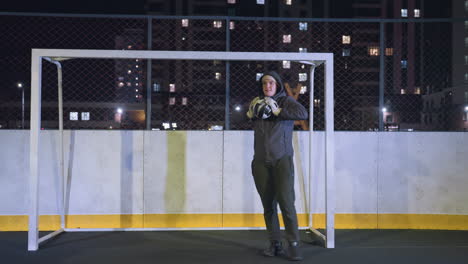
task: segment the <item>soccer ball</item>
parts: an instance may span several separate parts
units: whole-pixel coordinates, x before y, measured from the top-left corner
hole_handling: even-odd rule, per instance
[[[260,99],[255,105],[253,111],[255,116],[260,119],[266,119],[270,117],[272,113],[272,111],[271,107],[267,104],[266,103],[264,99]]]

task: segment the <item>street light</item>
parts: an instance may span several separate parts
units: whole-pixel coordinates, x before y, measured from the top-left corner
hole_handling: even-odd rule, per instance
[[[21,89],[22,91],[22,124],[21,128],[24,129],[24,120],[25,114],[24,116],[25,112],[25,102],[24,91],[24,87],[23,83],[19,82],[17,83],[17,87]]]

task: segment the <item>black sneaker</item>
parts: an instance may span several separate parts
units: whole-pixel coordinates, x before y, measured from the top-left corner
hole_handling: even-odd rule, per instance
[[[281,242],[276,240],[270,242],[270,246],[266,249],[262,251],[262,253],[264,256],[271,257],[284,255],[284,251]]]
[[[296,241],[291,241],[293,242],[289,242],[288,253],[288,259],[294,261],[298,261],[303,260],[303,256],[302,255],[299,247],[299,243]]]

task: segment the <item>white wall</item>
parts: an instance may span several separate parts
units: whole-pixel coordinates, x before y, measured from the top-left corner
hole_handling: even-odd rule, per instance
[[[250,171],[250,164],[253,153],[253,131],[75,131],[65,131],[65,161],[70,181],[68,214],[134,214],[183,213],[263,213]],[[335,132],[336,138],[335,163],[337,213],[468,214],[468,133],[434,132]],[[29,131],[3,130],[0,135],[0,215],[26,215],[28,207]],[[40,214],[58,214],[57,196],[59,168],[58,131],[41,131],[40,164]],[[295,156],[297,211],[305,214],[309,189],[308,162],[308,132],[295,132],[293,140],[296,152]],[[314,213],[324,213],[324,132],[316,132],[314,136],[312,190]]]

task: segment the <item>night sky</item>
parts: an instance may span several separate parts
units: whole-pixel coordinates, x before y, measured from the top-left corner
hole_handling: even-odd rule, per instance
[[[0,8],[0,12],[29,12],[52,13],[65,13],[88,14],[128,14],[133,15],[146,13],[145,8],[145,0],[82,0],[78,1],[56,0],[12,0],[8,1],[2,1]],[[451,1],[431,1],[425,0],[425,18],[451,17]],[[332,17],[343,18],[351,17],[354,15],[348,11],[353,0],[334,0],[330,2],[330,11]],[[310,4],[322,10],[323,3],[319,0],[309,0]],[[249,10],[253,7],[249,4],[249,8],[241,8],[240,16],[250,16]],[[239,1],[237,5],[244,6],[247,0],[242,0],[245,2]],[[217,2],[226,0],[211,0]],[[192,14],[195,15],[207,15],[205,14]],[[227,15],[226,13],[217,15]],[[166,15],[175,15],[173,14],[163,14]]]
[[[59,0],[15,0],[13,1],[2,1],[0,8],[0,12],[30,12],[53,13],[71,13],[94,14],[145,14],[144,4],[145,6],[145,0],[88,0],[73,1]]]

